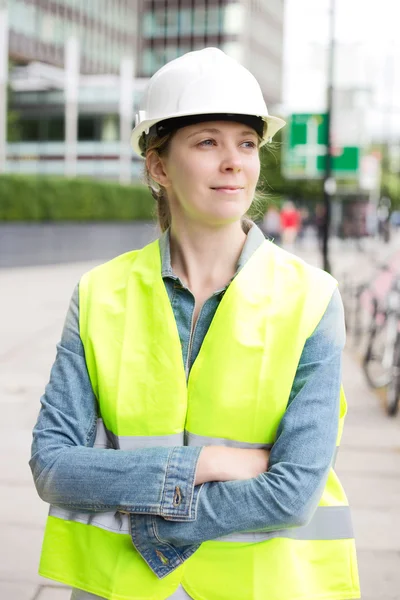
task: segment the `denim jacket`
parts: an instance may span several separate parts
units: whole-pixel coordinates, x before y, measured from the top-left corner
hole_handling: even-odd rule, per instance
[[[161,578],[169,574],[194,553],[202,542],[237,532],[260,529],[275,530],[303,525],[311,518],[322,493],[335,451],[338,423],[341,374],[341,356],[345,341],[344,316],[339,291],[335,291],[319,324],[304,346],[287,407],[270,454],[268,471],[256,478],[243,481],[215,482],[194,486],[197,462],[202,448],[189,446],[145,448],[132,451],[113,451],[94,447],[98,409],[87,370],[82,342],[79,335],[79,305],[78,287],[74,291],[48,384],[41,399],[41,408],[34,431],[30,464],[38,493],[43,500],[60,508],[89,512],[118,510],[130,513],[132,543],[156,575]],[[178,327],[187,375],[193,364],[225,289],[215,292],[203,305],[190,341],[195,300],[192,294],[173,273],[170,260],[169,235],[167,231],[160,239],[162,274]],[[254,223],[249,231],[237,268],[237,273],[264,240],[262,233]],[[179,506],[174,503],[174,490],[178,485],[182,491]]]

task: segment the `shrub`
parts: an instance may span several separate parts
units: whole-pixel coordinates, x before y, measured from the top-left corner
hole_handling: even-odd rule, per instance
[[[152,220],[155,214],[154,200],[146,187],[140,184],[128,186],[122,186],[115,182],[108,182],[77,178],[73,179],[39,176],[2,175],[0,179],[0,221],[89,221]]]

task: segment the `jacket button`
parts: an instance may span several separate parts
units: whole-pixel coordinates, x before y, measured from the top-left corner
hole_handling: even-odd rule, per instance
[[[156,554],[160,561],[164,564],[168,564],[169,562],[168,558],[161,552],[159,550],[155,550]]]
[[[182,500],[182,495],[179,486],[176,486],[175,491],[173,502],[174,506],[179,506]]]

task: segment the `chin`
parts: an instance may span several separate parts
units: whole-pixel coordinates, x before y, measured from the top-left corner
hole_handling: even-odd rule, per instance
[[[245,214],[249,207],[248,203],[236,202],[224,202],[219,204],[215,204],[207,211],[207,215],[211,218],[224,219],[231,220],[240,219],[244,213]]]
[[[244,214],[240,211],[231,212],[229,213],[220,211],[219,213],[208,214],[204,220],[210,225],[219,226],[231,224],[240,221]]]

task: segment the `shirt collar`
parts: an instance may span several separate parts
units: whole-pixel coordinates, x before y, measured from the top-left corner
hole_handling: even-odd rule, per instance
[[[238,261],[235,276],[240,271],[254,253],[264,241],[265,239],[264,235],[258,226],[254,223],[250,221],[250,228],[248,231],[245,243]],[[172,277],[170,278],[178,279],[174,273],[171,265],[170,242],[170,230],[168,229],[160,236],[159,240],[162,268],[162,278]]]

